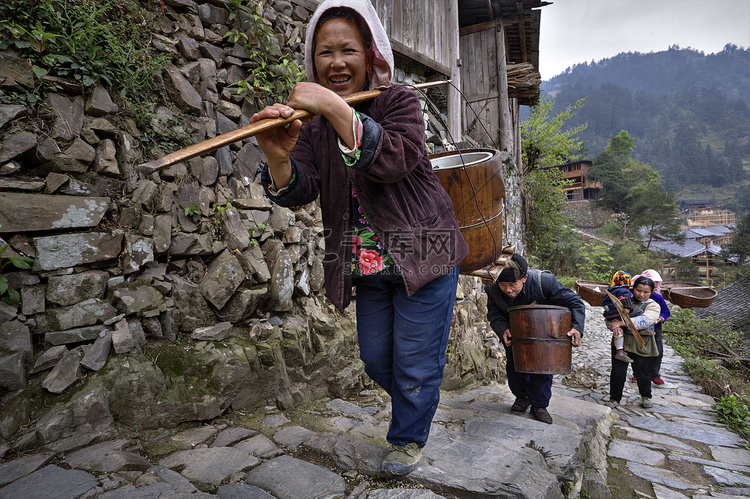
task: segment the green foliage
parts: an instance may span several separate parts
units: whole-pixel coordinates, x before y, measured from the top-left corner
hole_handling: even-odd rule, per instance
[[[249,68],[249,79],[239,81],[228,86],[236,88],[236,94],[242,94],[247,101],[258,104],[271,95],[280,95],[285,96],[289,94],[296,84],[304,79],[305,73],[296,63],[290,54],[283,54],[277,64],[270,64],[263,53],[253,51],[251,61],[255,64]]]
[[[304,79],[304,71],[295,61],[291,54],[282,54],[272,28],[262,16],[261,4],[255,0],[231,0],[230,21],[236,21],[234,29],[228,31],[223,37],[235,43],[242,45],[250,51],[251,56],[247,79],[228,85],[234,87],[237,94],[242,94],[244,99],[259,106],[270,96],[287,96],[296,83]]]
[[[718,400],[715,408],[719,414],[720,420],[750,442],[750,420],[747,407],[750,403],[750,379],[746,364],[730,355],[727,349],[737,352],[750,352],[750,341],[742,333],[730,330],[720,322],[712,318],[698,319],[693,309],[674,309],[669,320],[664,323],[664,340],[684,359],[686,372],[703,388],[705,392]]]
[[[200,207],[200,205],[196,203],[190,203],[184,210],[184,214],[192,219],[196,224],[200,221],[203,211]]]
[[[663,258],[658,254],[654,252],[645,250],[640,243],[632,241],[623,241],[612,245],[609,249],[608,253],[612,258],[612,267],[609,275],[616,270],[620,269],[625,270],[634,275],[646,269],[659,269],[663,264]]]
[[[150,30],[143,29],[154,17],[154,11],[147,8],[135,0],[100,0],[41,0],[34,2],[19,0],[9,0],[0,5],[0,48],[11,46],[32,62],[35,74],[39,77],[48,74],[55,76],[74,79],[87,89],[101,83],[120,89],[122,95],[134,99],[145,98],[145,90],[150,89],[154,79],[168,63],[168,55],[150,52],[149,43]]]
[[[550,116],[550,111],[553,101],[544,100],[532,107],[531,116],[521,124],[521,136],[523,156],[523,165],[521,169],[521,191],[524,203],[527,243],[531,252],[539,256],[549,267],[556,268],[565,255],[565,248],[570,240],[568,227],[570,222],[563,212],[567,199],[564,189],[566,184],[561,171],[555,168],[543,168],[558,165],[581,158],[582,145],[576,138],[577,133],[585,127],[566,128],[565,124],[577,110],[583,106],[583,101],[578,102],[558,115]]]
[[[684,257],[677,260],[675,278],[677,281],[692,282],[700,282],[700,272],[697,265],[692,260],[690,257]]]
[[[251,234],[251,246],[259,246],[259,239],[263,232],[266,227],[265,223],[260,222],[256,224],[256,227],[252,229]]]
[[[607,223],[601,227],[597,230],[598,234],[609,239],[618,240],[624,237],[624,225],[619,222],[613,221]]]
[[[741,437],[750,442],[750,410],[747,404],[741,402],[736,395],[730,395],[721,397],[714,407],[717,412],[719,417],[719,421],[727,425],[727,427],[738,433]]]
[[[11,266],[17,269],[31,269],[34,259],[27,257],[2,257],[3,253],[9,248],[9,245],[0,246],[0,299],[8,303],[15,304],[20,303],[20,294],[14,289],[9,288],[9,285],[7,277],[3,275],[3,271],[7,266]]]
[[[665,188],[659,175],[650,165],[637,162],[631,158],[633,152],[634,140],[627,131],[623,130],[611,138],[606,150],[595,158],[589,171],[589,179],[602,183],[601,201],[604,206],[618,213],[626,214],[631,223],[630,232],[633,237],[640,238],[641,230],[645,229],[649,237],[647,247],[656,234],[678,241],[681,236],[677,204],[673,192]],[[629,235],[626,230],[622,236]]]
[[[559,165],[582,158],[583,145],[576,135],[586,128],[586,124],[566,128],[566,123],[584,106],[584,99],[580,99],[555,116],[550,116],[550,112],[555,103],[553,99],[544,99],[532,107],[530,117],[521,123],[522,157],[525,171],[530,171],[538,168]]]
[[[582,271],[582,276],[585,280],[602,281],[607,282],[614,268],[613,259],[609,254],[606,246],[599,244],[591,244],[584,247],[580,255],[580,262],[579,267]]]
[[[728,200],[747,191],[745,183],[750,146],[742,137],[750,136],[750,75],[747,71],[748,49],[729,44],[720,52],[712,54],[676,47],[657,53],[624,53],[595,63],[578,65],[544,83],[543,90],[555,89],[555,112],[585,97],[587,105],[571,121],[571,125],[586,123],[588,127],[579,136],[594,157],[604,150],[610,138],[621,130],[628,130],[637,142],[636,154],[660,173],[666,186],[675,190],[683,198],[724,197]],[[693,192],[697,184],[702,191]],[[743,202],[745,211],[750,204]]]
[[[649,237],[647,247],[648,248],[651,242],[656,235],[673,239],[678,238],[681,234],[681,226],[678,216],[678,208],[674,193],[670,190],[665,189],[656,171],[651,170],[648,178],[634,186],[627,195],[626,201],[630,203],[628,211],[634,226],[645,228]]]
[[[557,169],[528,171],[523,180],[525,196],[524,203],[526,214],[527,243],[532,253],[546,255],[552,252],[555,243],[559,238],[559,231],[571,223],[564,213],[564,207],[567,201],[564,189],[565,183],[562,172]]]
[[[738,264],[741,265],[745,264],[748,259],[750,259],[750,212],[741,219],[736,228],[735,234],[733,238],[726,248],[725,252],[727,256],[733,256],[738,258]]]
[[[588,173],[590,180],[602,183],[601,200],[605,206],[619,212],[624,211],[626,197],[630,187],[625,176],[625,172],[628,167],[633,148],[634,141],[626,131],[622,130],[617,135],[612,137],[606,149],[594,159]]]
[[[233,208],[232,203],[228,201],[223,205],[218,205],[218,204],[214,206],[215,212],[214,216],[212,220],[214,225],[215,233],[220,236],[223,232],[225,227],[225,220],[228,215],[233,212]]]
[[[575,290],[575,281],[579,279],[578,278],[574,276],[556,276],[557,280],[563,285],[569,288],[570,289]]]

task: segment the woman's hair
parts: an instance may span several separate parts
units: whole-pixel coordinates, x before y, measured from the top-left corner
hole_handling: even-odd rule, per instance
[[[632,287],[634,288],[640,284],[643,284],[649,286],[652,292],[654,291],[655,285],[654,281],[652,279],[645,276],[639,276],[633,283]]]
[[[322,13],[315,27],[314,35],[312,41],[312,52],[309,56],[314,59],[317,43],[317,37],[320,27],[327,21],[335,19],[343,19],[353,23],[356,27],[362,38],[365,49],[369,54],[373,44],[373,37],[367,24],[363,18],[353,9],[346,7],[336,7],[329,9]]]

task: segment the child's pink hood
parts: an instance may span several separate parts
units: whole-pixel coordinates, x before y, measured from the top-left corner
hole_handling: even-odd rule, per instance
[[[372,77],[370,83],[370,89],[389,85],[394,71],[394,58],[388,37],[378,17],[377,13],[369,0],[325,0],[318,7],[308,25],[305,44],[305,68],[308,81],[318,82],[313,70],[314,55],[312,51],[313,39],[315,28],[322,13],[330,8],[341,7],[347,7],[353,9],[364,19],[370,30],[373,38],[373,48],[374,56]]]

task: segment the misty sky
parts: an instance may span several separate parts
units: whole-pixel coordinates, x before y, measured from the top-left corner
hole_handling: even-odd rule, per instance
[[[552,4],[541,8],[540,54],[540,70],[542,78],[546,80],[562,72],[568,67],[578,63],[596,61],[625,52],[656,52],[666,50],[672,45],[713,53],[721,51],[728,42],[746,48],[750,47],[750,0],[553,0]]]

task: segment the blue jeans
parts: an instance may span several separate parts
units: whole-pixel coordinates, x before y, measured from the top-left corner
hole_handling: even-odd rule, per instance
[[[551,391],[553,376],[549,374],[533,374],[518,372],[515,369],[512,352],[512,348],[504,345],[506,354],[506,372],[508,380],[508,385],[513,395],[519,398],[529,398],[533,407],[542,408],[548,407],[551,396]]]
[[[357,327],[361,358],[365,365],[365,372],[392,397],[392,417],[387,439],[390,444],[403,445],[414,442],[423,447],[427,440],[432,420],[438,405],[446,358],[446,352],[454,306],[459,271],[457,266],[453,271],[438,278],[425,285],[412,295],[408,297],[401,275],[369,276],[355,279]]]

